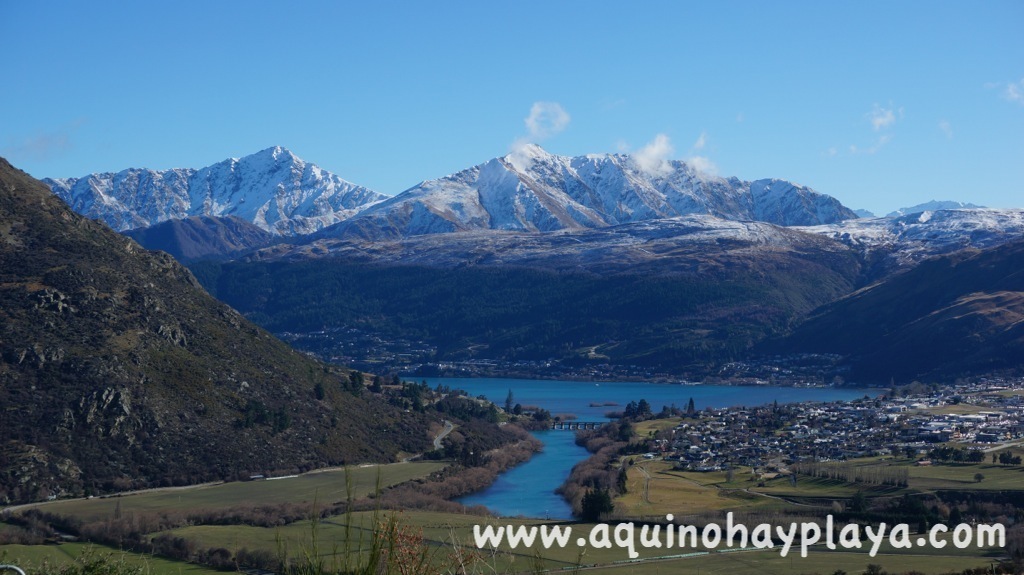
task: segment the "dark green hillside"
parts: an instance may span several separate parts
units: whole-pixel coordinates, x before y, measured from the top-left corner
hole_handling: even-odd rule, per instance
[[[438,360],[477,357],[511,360],[559,358],[587,362],[653,366],[681,373],[738,357],[768,334],[788,327],[796,317],[851,290],[858,268],[852,257],[820,261],[793,253],[758,253],[742,259],[731,252],[709,252],[693,256],[698,272],[664,274],[627,272],[600,274],[502,266],[438,267],[352,263],[334,258],[293,262],[243,262],[195,265],[192,269],[211,292],[271,331],[311,331],[327,327],[356,326],[386,339],[399,337],[424,340],[438,347]]]
[[[309,360],[204,292],[189,271],[165,254],[146,252],[139,245],[96,222],[77,216],[42,184],[0,159],[0,402],[0,502],[34,499],[53,494],[70,494],[231,478],[250,473],[307,469],[328,464],[393,459],[399,450],[421,451],[430,447],[424,419],[342,390],[348,372]]]
[[[975,373],[1024,369],[1024,243],[1019,242],[979,252],[968,251],[925,261],[915,268],[825,306],[788,336],[764,346],[767,351],[808,351],[838,353],[848,356],[856,378],[887,383],[892,379],[901,382],[924,377],[950,378]]]

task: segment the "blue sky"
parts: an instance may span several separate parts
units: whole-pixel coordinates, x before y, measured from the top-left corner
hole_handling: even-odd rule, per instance
[[[103,2],[0,1],[0,53],[6,55],[0,97],[0,154],[36,177],[67,177],[134,167],[199,167],[278,144],[350,181],[390,194],[509,152],[514,143],[530,138],[557,155],[653,150],[727,176],[786,178],[835,196],[850,207],[882,212],[932,199],[952,199],[999,207],[1024,206],[1024,2],[552,2]],[[544,113],[532,133],[525,122],[533,109]]]

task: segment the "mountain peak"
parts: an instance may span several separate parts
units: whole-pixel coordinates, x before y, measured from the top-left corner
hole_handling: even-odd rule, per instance
[[[528,171],[536,161],[544,161],[556,157],[545,150],[537,144],[533,143],[522,143],[515,146],[511,152],[503,158],[505,161],[521,171]]]
[[[635,156],[608,154],[571,157],[551,154],[536,144],[522,143],[506,155],[446,177],[421,183],[333,228],[322,236],[394,237],[488,229],[499,230],[545,231],[595,228],[693,214],[706,214],[729,220],[755,220],[782,225],[813,225],[855,218],[855,214],[834,198],[782,180],[741,181],[735,178],[702,177],[697,169],[681,161],[670,161],[660,153]]]
[[[932,200],[924,203],[909,207],[905,207],[887,214],[886,217],[897,217],[930,211],[964,209],[974,209],[985,208],[982,206],[958,201],[944,200]]]
[[[323,467],[355,462],[392,460],[397,452],[416,452],[428,448],[426,420],[373,399],[344,393],[338,383],[349,380],[347,371],[309,360],[204,292],[192,274],[166,254],[142,251],[135,242],[98,223],[76,215],[44,185],[0,159],[0,307],[4,316],[0,346],[0,391],[4,400],[4,416],[0,421],[4,452],[0,471],[0,493],[14,500],[41,499],[46,492],[76,496],[108,490],[126,480],[131,488],[170,484],[177,476],[193,481],[231,480],[246,471]],[[288,422],[241,424],[255,404]],[[318,386],[327,390],[318,398],[313,392]],[[164,454],[174,454],[172,467]]]
[[[281,160],[281,159],[294,161],[299,159],[295,154],[288,149],[281,146],[274,146],[258,152],[254,156],[268,155],[275,160]]]
[[[300,158],[283,146],[274,146],[240,158],[232,158],[204,168],[157,171],[144,169],[89,175],[82,178],[43,181],[76,211],[91,218],[101,219],[120,232],[154,225],[172,219],[181,219],[195,215],[218,216],[236,216],[276,235],[293,235],[310,233],[348,218],[365,207],[385,199],[384,195],[351,183]]]

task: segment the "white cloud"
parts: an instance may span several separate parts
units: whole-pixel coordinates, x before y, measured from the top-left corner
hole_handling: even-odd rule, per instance
[[[1004,91],[1004,97],[1009,101],[1024,105],[1024,77],[1019,82],[1009,82]]]
[[[953,130],[951,125],[948,120],[942,119],[938,124],[939,129],[944,133],[947,139],[953,139]]]
[[[669,160],[674,153],[674,149],[668,137],[664,134],[657,134],[654,139],[632,155],[635,162],[640,169],[652,175],[659,176],[664,176],[671,172],[672,168]]]
[[[520,169],[528,169],[533,160],[533,155],[538,151],[529,149],[529,144],[537,144],[565,130],[571,119],[569,115],[560,104],[553,102],[546,102],[538,101],[533,104],[529,114],[524,120],[527,130],[527,135],[517,138],[510,147],[510,161]]]
[[[700,175],[714,177],[718,175],[718,166],[707,157],[697,154],[707,146],[707,135],[706,131],[702,131],[698,138],[692,146],[690,157],[686,158],[686,162]]]
[[[889,134],[883,134],[870,146],[866,148],[860,148],[854,145],[850,145],[850,153],[854,155],[873,155],[880,151],[880,150],[892,140],[892,136]]]
[[[563,131],[569,124],[571,119],[569,115],[560,104],[553,102],[535,102],[532,106],[528,117],[524,119],[528,132],[528,137],[534,142],[546,139]]]
[[[717,176],[718,172],[718,168],[709,158],[701,156],[694,156],[687,158],[686,162],[700,174],[707,176]]]
[[[866,115],[871,123],[874,130],[877,131],[888,128],[896,123],[897,119],[903,117],[903,109],[884,108],[876,103],[871,111]]]
[[[705,147],[706,143],[706,132],[702,131],[700,135],[696,141],[693,145],[693,150],[701,150]]]
[[[891,141],[893,137],[891,128],[905,116],[903,107],[895,108],[890,101],[889,107],[884,107],[876,103],[873,106],[872,110],[864,115],[868,120],[874,132],[882,132],[871,146],[865,147],[852,144],[847,147],[847,153],[852,156],[861,155],[873,155],[877,153]],[[835,156],[839,154],[839,150],[833,147],[825,153],[829,156]]]

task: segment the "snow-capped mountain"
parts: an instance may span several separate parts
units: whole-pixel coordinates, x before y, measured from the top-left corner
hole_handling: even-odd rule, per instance
[[[964,209],[976,209],[986,207],[978,205],[956,201],[942,200],[944,201],[932,200],[924,203],[909,207],[901,208],[886,215],[886,217],[897,217],[915,214],[930,211]]]
[[[322,232],[318,236],[380,238],[487,229],[498,230],[547,231],[595,228],[690,214],[706,214],[729,220],[754,220],[788,226],[826,224],[857,217],[854,213],[834,198],[782,180],[768,179],[751,182],[704,175],[683,161],[664,161],[654,166],[629,155],[607,154],[572,157],[553,155],[535,145],[527,145],[504,157],[497,158],[444,178],[424,182],[394,197],[369,208],[355,217]]]
[[[899,266],[916,263],[927,257],[950,253],[967,248],[981,249],[1000,245],[1024,238],[1024,209],[997,209],[979,208],[929,211],[894,217],[850,220],[835,224],[799,228],[803,230],[827,236],[856,248],[869,255],[881,255],[890,265]]]
[[[202,169],[175,169],[159,171],[144,169],[129,169],[114,173],[93,174],[80,178],[42,180],[77,212],[91,218],[100,219],[116,230],[123,231],[196,215],[238,217],[272,233],[286,236],[311,233],[346,219],[368,206],[388,197],[351,183],[311,163],[305,162],[283,147],[273,147],[239,159],[232,158]]]

